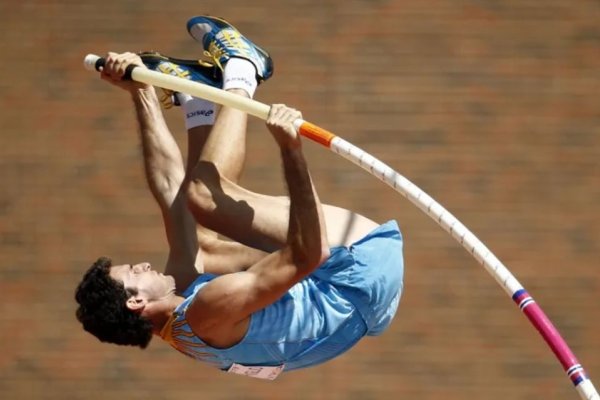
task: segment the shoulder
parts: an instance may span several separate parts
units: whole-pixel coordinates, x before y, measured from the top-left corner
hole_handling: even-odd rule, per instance
[[[228,347],[240,341],[245,335],[249,325],[250,315],[243,316],[235,310],[239,307],[235,299],[236,295],[248,285],[247,279],[251,279],[251,274],[243,273],[235,273],[222,276],[217,276],[205,274],[196,280],[187,291],[188,297],[188,306],[185,310],[185,318],[192,331],[198,337],[210,346],[221,348]]]
[[[241,272],[217,276],[210,274],[203,274],[190,285],[182,294],[188,298],[189,304],[185,309],[186,318],[191,326],[204,330],[211,328],[238,322],[240,318],[236,318],[237,312],[233,312],[239,307],[237,299],[247,286],[252,284],[253,274]]]
[[[216,278],[216,275],[207,273],[201,273],[203,274],[198,274],[190,279],[185,285],[181,285],[182,287],[178,289],[179,295],[185,298],[190,301],[192,301],[200,290],[207,284],[215,278]]]

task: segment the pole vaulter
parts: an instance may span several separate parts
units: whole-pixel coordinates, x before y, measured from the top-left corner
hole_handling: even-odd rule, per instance
[[[463,224],[441,205],[417,186],[382,162],[356,146],[330,132],[304,120],[298,119],[294,124],[299,134],[325,147],[362,168],[400,193],[432,219],[456,240],[485,268],[512,299],[540,334],[561,364],[564,370],[582,399],[589,400],[600,400],[600,396],[582,366],[552,323],[540,307],[518,281],[496,256]],[[220,89],[185,79],[142,68],[131,67],[127,69],[126,78],[139,82],[187,94],[238,109],[263,120],[267,119],[271,107],[257,101],[232,94]],[[104,59],[90,53],[84,60],[85,69],[99,71],[104,64]]]

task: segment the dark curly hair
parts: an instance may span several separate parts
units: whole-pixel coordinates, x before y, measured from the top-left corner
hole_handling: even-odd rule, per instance
[[[133,312],[127,308],[126,301],[133,293],[125,289],[124,285],[110,277],[109,272],[112,263],[109,258],[101,257],[88,269],[76,290],[75,298],[79,306],[76,312],[76,317],[82,324],[84,329],[95,336],[101,341],[122,345],[138,346],[142,349],[146,348],[152,338],[152,325],[150,321]]]

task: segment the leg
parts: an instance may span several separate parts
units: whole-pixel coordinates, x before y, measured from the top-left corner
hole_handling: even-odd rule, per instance
[[[201,44],[206,54],[213,58],[211,63],[221,68],[222,72],[222,89],[236,94],[252,98],[259,82],[264,82],[272,76],[273,70],[273,63],[269,54],[242,35],[237,29],[223,19],[207,16],[200,16],[189,19],[187,26],[189,34]],[[246,132],[247,114],[234,109],[223,106],[216,121],[211,135],[207,140],[201,156],[202,160],[213,163],[224,177],[233,182],[238,182],[244,163],[246,148]]]
[[[246,132],[247,114],[225,106],[220,110],[218,117],[214,119],[214,104],[200,99],[191,99],[183,105],[186,118],[186,126],[188,130],[188,151],[186,171],[187,175],[191,174],[201,157],[218,165],[222,174],[232,181],[237,182],[241,174],[245,158],[246,148]],[[231,89],[227,91],[240,95],[247,96],[245,91],[238,89]],[[192,114],[202,114],[202,117],[187,118]],[[205,116],[208,112],[210,112],[210,116]]]
[[[201,224],[224,235],[249,246],[266,251],[272,251],[281,247],[286,241],[288,229],[289,209],[289,201],[287,197],[277,197],[264,195],[249,191],[222,176],[215,165],[206,161],[201,161],[194,171],[188,190],[188,205],[194,216]],[[350,245],[376,227],[377,223],[361,215],[345,209],[329,205],[323,205],[330,246]]]
[[[188,129],[188,153],[186,171],[186,176],[191,177],[196,166],[200,160],[205,160],[214,164],[224,176],[234,182],[238,182],[244,165],[246,150],[246,130],[247,114],[228,107],[223,107],[220,111],[213,126],[205,125],[194,127]],[[206,252],[213,251],[219,236],[198,220],[197,233],[200,247]],[[245,95],[244,91],[237,89],[229,90],[240,95]]]
[[[187,163],[184,176],[189,177],[203,152],[218,164],[228,178],[234,181],[239,179],[245,156],[245,131],[247,115],[238,111],[226,108],[222,110],[214,131],[212,128],[215,121],[215,105],[211,102],[185,94],[165,91],[162,101],[164,108],[170,108],[175,104],[180,105],[188,135]],[[196,266],[200,272],[204,263],[204,271],[220,274],[243,269],[264,256],[262,252],[231,242],[221,241],[216,233],[197,223],[185,205],[185,191],[177,196],[182,198],[181,207],[171,207],[168,212],[170,219],[169,242],[174,244],[174,251],[170,252],[167,268],[169,274],[175,275],[188,274],[188,269],[196,255]],[[211,62],[175,59],[151,51],[139,54],[146,66],[155,71],[188,79],[215,87],[223,87],[223,74]],[[255,67],[246,60],[237,59],[230,63],[226,63],[226,76],[233,80],[231,91],[241,95],[253,92],[257,85]],[[207,146],[211,131],[217,136],[225,136],[227,145],[222,145],[217,141]],[[235,81],[240,78],[248,78],[242,87],[245,91],[235,89]],[[182,262],[182,252],[192,261]]]
[[[221,175],[233,182],[238,182],[245,163],[247,114],[234,108],[226,107],[222,107],[217,117],[216,121],[200,155],[200,160],[212,163],[217,167]],[[229,92],[248,97],[247,93],[243,90],[239,89],[230,89]]]
[[[206,125],[196,126],[195,123],[213,121],[204,116],[205,112],[199,113],[195,111],[206,111],[206,107],[197,108],[206,100],[194,99],[184,104],[186,117],[192,114],[203,114],[202,119],[197,118],[194,124],[190,123],[190,118],[186,119],[186,125],[188,129],[188,157],[186,171],[186,176],[193,176],[193,171],[198,161],[203,160],[210,162],[217,167],[222,175],[233,182],[238,182],[244,165],[246,150],[246,136],[247,114],[238,110],[228,107],[223,107],[218,114],[213,126]],[[197,232],[200,246],[206,252],[213,252],[218,242],[218,235],[209,229],[197,219],[198,225]],[[224,87],[230,92],[242,96],[250,97],[248,91],[227,83],[227,79],[232,77],[237,78],[241,73],[233,62],[229,62],[225,65],[224,76],[225,82]],[[254,80],[254,66],[246,60],[234,60],[238,63],[246,64],[241,72],[245,80]],[[214,120],[214,112],[211,116]]]
[[[188,145],[187,154],[186,171],[186,175],[190,174],[197,163],[212,128],[212,125],[204,125],[188,129]]]
[[[250,192],[237,185],[245,157],[246,114],[230,108],[223,108],[207,141],[199,163],[190,176],[188,191],[189,206],[198,223],[240,242],[262,250],[271,251],[280,247],[286,240],[288,228],[289,202],[287,198],[272,197]],[[272,75],[273,63],[267,52],[255,45],[239,33],[233,26],[221,19],[210,17],[196,17],[188,22],[188,31],[211,54],[216,65],[225,65],[224,76],[224,89],[238,90],[238,94],[252,97],[257,81],[264,81]],[[377,225],[366,218],[340,208],[325,206],[329,229],[330,243],[334,245],[350,243]],[[238,44],[245,43],[245,47]]]

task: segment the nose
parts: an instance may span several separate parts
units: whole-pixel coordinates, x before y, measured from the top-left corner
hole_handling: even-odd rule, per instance
[[[134,271],[138,272],[146,272],[150,270],[151,268],[151,267],[150,263],[146,262],[142,263],[140,263],[133,266]]]

